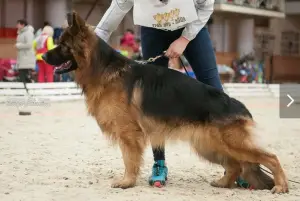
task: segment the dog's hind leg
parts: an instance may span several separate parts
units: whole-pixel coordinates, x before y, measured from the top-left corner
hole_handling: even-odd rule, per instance
[[[142,161],[142,155],[143,155],[146,143],[145,144],[144,134],[140,131],[135,131],[137,130],[130,132],[123,132],[120,136],[119,143],[122,154],[125,167],[125,172],[123,178],[124,179],[117,180],[113,182],[112,187],[115,188],[122,188],[124,189],[129,188],[135,186],[136,182],[140,169],[140,168]]]
[[[212,186],[222,188],[231,188],[236,187],[235,183],[236,179],[239,175],[241,170],[240,164],[238,161],[224,157],[223,158],[223,162],[222,160],[221,164],[227,173],[221,178],[222,179],[216,180],[210,183],[211,185]]]
[[[257,163],[265,166],[270,169],[274,176],[274,180],[275,184],[274,188],[270,191],[273,193],[288,193],[288,186],[287,179],[279,161],[276,155],[267,152],[256,146],[251,138],[251,134],[250,130],[246,128],[247,122],[243,124],[236,124],[228,127],[221,132],[223,138],[224,144],[230,157],[234,158],[236,160],[243,162]]]
[[[196,141],[192,140],[191,144],[192,144],[193,148],[197,154],[198,155],[204,158],[212,163],[222,165],[226,172],[226,173],[221,179],[210,182],[211,186],[222,188],[231,188],[235,187],[235,181],[239,174],[241,170],[241,167],[239,162],[233,159],[220,154],[211,149],[213,147],[204,145],[205,144],[199,145]]]
[[[261,149],[257,147],[253,147],[247,143],[245,143],[244,149],[240,151],[242,153],[234,153],[231,155],[235,155],[237,159],[238,159],[252,163],[258,163],[263,165],[270,169],[274,176],[274,181],[275,185],[273,189],[270,191],[273,193],[287,193],[288,191],[288,186],[287,179],[279,161],[276,155],[266,152]]]

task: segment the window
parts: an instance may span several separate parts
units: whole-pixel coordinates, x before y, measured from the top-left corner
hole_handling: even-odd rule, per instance
[[[285,56],[290,56],[299,55],[299,47],[300,45],[299,41],[300,37],[300,33],[299,32],[289,31],[284,31],[286,32],[282,32],[281,37],[281,54]]]
[[[255,42],[254,47],[256,55],[257,58],[263,60],[265,56],[268,56],[273,54],[274,48],[275,36],[271,33],[267,31],[256,31],[255,36]]]

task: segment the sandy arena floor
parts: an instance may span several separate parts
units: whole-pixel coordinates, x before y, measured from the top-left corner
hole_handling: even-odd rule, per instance
[[[147,182],[153,160],[150,147],[148,148],[145,157],[145,163],[136,187],[125,190],[109,188],[113,177],[120,177],[123,173],[123,163],[120,151],[110,146],[101,134],[100,130],[93,119],[87,115],[84,103],[80,101],[69,103],[54,103],[47,107],[30,107],[33,112],[32,116],[18,116],[17,108],[0,105],[1,116],[0,127],[0,201],[101,201],[108,200],[129,201],[136,200],[149,201],[166,199],[170,201],[189,201],[193,200],[220,201],[239,200],[256,201],[260,200],[296,201],[300,200],[300,184],[290,183],[290,193],[285,195],[273,195],[268,191],[253,191],[237,189],[232,190],[214,188],[209,185],[210,181],[219,177],[224,173],[222,168],[198,159],[187,146],[180,143],[167,145],[166,154],[169,170],[169,182],[165,188],[159,189],[149,187]],[[300,119],[280,119],[276,100],[248,99],[245,103],[251,110],[262,129],[260,133],[269,150],[278,155],[289,179],[300,181]]]

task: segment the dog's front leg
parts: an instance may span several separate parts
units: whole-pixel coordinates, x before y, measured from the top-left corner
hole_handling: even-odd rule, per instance
[[[135,186],[136,182],[140,169],[140,168],[142,161],[142,156],[144,151],[145,145],[145,141],[143,138],[143,134],[144,133],[135,131],[136,132],[127,132],[121,135],[119,145],[120,143],[120,147],[122,154],[125,167],[125,171],[123,179],[117,180],[114,181],[112,185],[113,188],[122,188],[124,189],[129,188]]]

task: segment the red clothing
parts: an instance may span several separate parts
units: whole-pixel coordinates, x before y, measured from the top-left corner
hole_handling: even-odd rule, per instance
[[[43,61],[43,59],[41,58],[43,54],[50,50],[54,48],[53,38],[46,35],[47,34],[43,34],[38,37],[38,39],[34,41],[34,46],[36,50],[36,55],[38,67],[39,68],[38,73],[38,82],[53,82],[53,70],[54,72],[53,66],[50,65]]]
[[[38,66],[38,81],[39,83],[48,82],[53,82],[54,75],[53,74],[54,71],[53,66],[52,66],[48,64],[42,60],[38,60],[37,62]],[[45,78],[46,76],[46,80]]]
[[[34,43],[33,45],[36,52],[36,59],[38,60],[42,60],[42,58],[41,58],[43,54],[52,49],[55,47],[53,40],[53,38],[45,34],[41,34],[35,41],[34,39]]]
[[[122,37],[120,42],[121,44],[121,46],[127,46],[132,48],[134,52],[138,52],[139,50],[139,48],[135,41],[135,37],[134,34],[133,34],[129,32],[125,33],[123,37]]]

